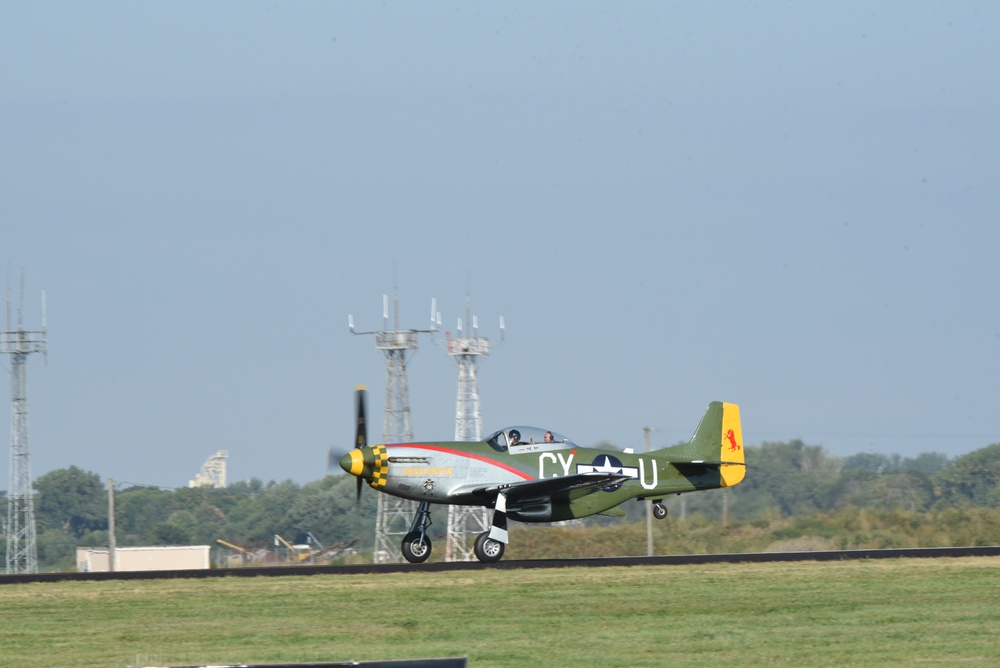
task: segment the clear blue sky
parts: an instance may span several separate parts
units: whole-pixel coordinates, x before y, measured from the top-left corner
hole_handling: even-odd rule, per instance
[[[1000,88],[996,84],[1000,6],[995,2],[663,3],[1,2],[0,7],[0,256],[15,296],[21,266],[27,270],[26,326],[40,325],[39,291],[49,294],[49,364],[33,358],[28,375],[33,475],[72,465],[118,480],[182,487],[216,448],[229,450],[229,479],[314,481],[325,473],[327,447],[352,440],[352,388],[362,382],[371,388],[372,439],[380,438],[386,366],[371,337],[351,337],[347,314],[363,329],[382,328],[382,295],[398,289],[403,327],[427,328],[432,296],[452,332],[470,293],[482,336],[497,338],[503,314],[508,337],[479,368],[485,431],[512,423],[545,425],[582,443],[642,447],[643,426],[657,427],[654,446],[686,440],[712,399],[740,403],[747,444],[800,438],[840,456],[863,452],[960,455],[1000,440],[997,410],[1000,369]],[[450,439],[454,431],[457,367],[427,337],[409,365],[413,429],[419,439]]]

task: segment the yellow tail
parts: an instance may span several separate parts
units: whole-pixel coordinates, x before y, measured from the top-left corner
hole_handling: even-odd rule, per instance
[[[690,462],[719,467],[721,488],[735,485],[743,479],[745,474],[744,448],[739,408],[735,403],[711,402],[690,442],[676,451],[690,458]]]
[[[735,485],[743,479],[746,471],[740,415],[738,404],[724,403],[723,407],[720,461],[724,463],[719,467],[723,486],[727,487]]]

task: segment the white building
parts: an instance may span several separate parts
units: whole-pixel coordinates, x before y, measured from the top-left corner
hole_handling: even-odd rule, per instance
[[[197,570],[210,568],[210,545],[198,545],[196,546],[159,546],[137,547],[118,547],[115,551],[115,571]],[[109,572],[109,548],[93,547],[77,547],[77,571],[82,572]]]

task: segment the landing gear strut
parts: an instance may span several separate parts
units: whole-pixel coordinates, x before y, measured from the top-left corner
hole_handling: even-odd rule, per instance
[[[402,540],[401,551],[405,559],[411,563],[421,563],[427,560],[432,550],[432,544],[425,530],[431,525],[429,502],[423,501],[419,505],[409,531]]]

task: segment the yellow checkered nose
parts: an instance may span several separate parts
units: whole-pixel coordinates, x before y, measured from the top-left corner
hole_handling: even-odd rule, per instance
[[[388,467],[388,455],[384,444],[370,447],[356,448],[344,456],[339,463],[341,468],[352,475],[360,477],[369,483],[372,487],[379,489],[385,486]]]

